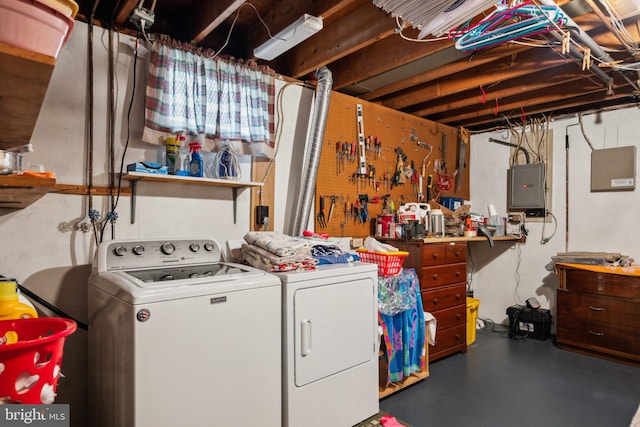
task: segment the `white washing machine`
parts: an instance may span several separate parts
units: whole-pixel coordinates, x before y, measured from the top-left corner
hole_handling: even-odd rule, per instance
[[[89,285],[89,396],[92,425],[103,427],[142,427],[281,426],[281,282],[274,276],[247,266],[222,262],[219,244],[211,239],[112,241],[99,246]]]
[[[322,265],[315,271],[276,273],[282,280],[283,292],[283,427],[343,427],[352,426],[378,413],[379,409],[378,390],[378,350],[379,346],[377,312],[377,264],[357,264]]]

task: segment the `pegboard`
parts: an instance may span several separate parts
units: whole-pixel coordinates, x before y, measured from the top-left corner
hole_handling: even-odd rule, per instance
[[[401,204],[409,202],[427,203],[427,182],[430,174],[432,178],[431,200],[444,196],[469,199],[469,160],[470,148],[468,134],[463,130],[423,119],[340,93],[332,92],[317,177],[315,199],[315,230],[319,233],[326,233],[333,237],[363,237],[373,234],[371,219],[376,218],[382,211],[385,199],[389,205],[398,209]],[[416,178],[422,176],[422,187],[417,186],[419,179],[405,176],[404,182],[393,186],[391,179],[398,169],[398,153],[400,149],[407,161],[402,164],[409,169],[413,161]],[[353,208],[358,205],[359,195],[367,195],[367,219],[355,215]],[[358,174],[361,165],[358,147],[360,129],[365,139],[365,174]],[[319,219],[321,199],[324,199],[324,226]],[[358,105],[361,105],[362,113],[361,119],[362,127],[358,126]],[[464,161],[459,161],[460,146],[464,146]],[[437,185],[439,181],[444,188],[448,184],[452,189],[440,191]],[[443,139],[446,139],[446,158],[442,155]],[[350,143],[356,146],[355,151],[348,149]]]

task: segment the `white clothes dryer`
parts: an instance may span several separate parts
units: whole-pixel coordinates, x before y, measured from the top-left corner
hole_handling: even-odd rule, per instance
[[[275,273],[282,280],[283,304],[283,427],[301,427],[352,426],[378,413],[379,409],[378,386],[378,358],[379,340],[377,314],[377,265],[362,263],[348,264],[320,265],[317,270],[282,273]]]

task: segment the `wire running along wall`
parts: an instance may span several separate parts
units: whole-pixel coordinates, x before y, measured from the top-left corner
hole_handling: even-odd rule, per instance
[[[364,237],[374,234],[371,221],[381,213],[386,202],[397,210],[402,203],[413,202],[427,203],[426,185],[428,176],[432,175],[433,183],[431,197],[445,196],[469,199],[469,160],[470,146],[466,145],[464,161],[459,161],[459,129],[420,118],[333,91],[326,125],[315,193],[315,232],[326,233],[333,237]],[[358,175],[359,164],[357,104],[362,105],[362,122],[365,141],[365,161],[367,173]],[[417,189],[418,179],[413,176],[404,178],[404,182],[392,186],[392,179],[397,170],[399,151],[407,157],[403,164],[405,169],[413,169],[413,174],[423,175],[422,187]],[[437,176],[446,174],[451,180],[452,190],[439,192],[436,186]],[[361,215],[366,199],[367,216]],[[443,140],[446,145],[446,159],[443,155]],[[417,200],[421,189],[423,200]],[[459,175],[461,179],[459,189],[457,181]],[[456,172],[461,164],[465,166]]]

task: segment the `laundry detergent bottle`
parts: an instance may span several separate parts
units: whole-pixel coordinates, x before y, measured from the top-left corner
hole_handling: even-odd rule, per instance
[[[17,283],[14,281],[8,280],[10,281],[0,281],[0,320],[8,320],[24,318],[34,318],[38,317],[37,313],[34,308],[24,303],[20,302],[17,290]]]
[[[190,169],[190,176],[195,177],[203,177],[204,173],[203,168],[203,160],[202,156],[199,151],[201,147],[202,147],[200,143],[196,142],[191,142],[189,146],[191,152]]]

